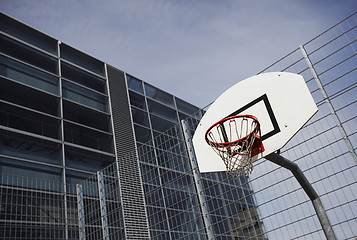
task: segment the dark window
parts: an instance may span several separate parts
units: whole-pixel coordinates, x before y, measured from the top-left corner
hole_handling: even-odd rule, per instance
[[[0,99],[3,100],[20,105],[33,109],[56,116],[60,115],[58,109],[59,98],[55,96],[49,94],[32,88],[16,82],[10,81],[0,77]]]
[[[144,92],[143,93],[142,81],[135,78],[129,75],[126,75],[127,83],[129,89],[136,91],[143,94]]]
[[[145,97],[141,95],[129,90],[130,103],[134,106],[144,110],[147,110],[145,101]]]
[[[63,103],[63,111],[64,119],[67,119],[71,121],[91,127],[104,131],[109,132],[111,133],[111,129],[110,116],[107,114],[100,112],[94,110],[74,103],[69,101],[64,100]]]
[[[177,109],[182,112],[190,116],[196,113],[199,109],[198,107],[193,106],[193,105],[186,102],[180,99],[176,98],[175,97],[176,101]]]
[[[133,107],[132,106],[132,111],[133,121],[138,124],[143,125],[147,127],[150,127],[149,123],[148,114],[148,113]]]
[[[142,127],[136,124],[134,124],[135,133],[136,139],[136,141],[143,143],[145,143],[149,141],[151,141],[151,133],[150,129]]]
[[[107,104],[107,97],[104,96],[97,93],[81,87],[80,86],[63,80],[62,82],[63,88],[63,97],[65,98],[84,105],[101,111],[106,112],[108,111]]]
[[[107,93],[106,88],[105,79],[103,79],[71,65],[62,61],[61,64],[61,73],[63,77],[89,88],[99,92],[105,94]]]
[[[62,169],[54,167],[22,161],[6,158],[0,157],[0,173],[3,173],[5,175],[9,175],[9,177],[4,177],[0,178],[0,182],[4,184],[14,183],[18,187],[24,187],[27,189],[35,189],[50,190],[59,192],[63,192],[63,183],[61,183],[62,176]],[[11,178],[11,176],[19,176],[15,179],[18,181],[9,181]],[[22,178],[25,181],[21,181]],[[16,207],[13,204],[12,207]]]
[[[58,78],[44,72],[28,66],[19,62],[15,61],[11,59],[0,55],[0,75],[23,83],[48,92],[58,95]]]
[[[159,89],[145,83],[145,90],[146,96],[147,96],[172,107],[175,107],[174,103],[173,96]]]
[[[15,133],[10,131],[0,130],[0,152],[1,154],[20,158],[49,163],[53,164],[62,165],[61,158],[61,145],[58,143],[52,142],[45,140],[28,136],[23,134]]]
[[[36,30],[17,21],[2,14],[0,14],[0,30],[11,35],[16,37],[37,47],[53,54],[57,55],[57,40],[54,39]]]
[[[156,130],[160,132],[163,132],[171,128],[176,125],[175,123],[171,122],[159,117],[155,116],[151,114],[150,115],[152,127],[155,131]]]
[[[72,123],[64,122],[64,129],[65,141],[71,143],[77,144],[83,146],[99,150],[112,153],[113,151],[113,146],[112,135],[97,131],[84,127],[73,124]]]
[[[60,139],[60,123],[59,119],[54,118],[38,113],[25,109],[0,102],[0,124],[4,126],[13,128],[25,131],[44,136],[57,139]]]
[[[104,71],[104,63],[90,56],[71,47],[67,45],[62,43],[60,46],[61,56],[61,58],[65,59],[73,63],[90,71],[104,77],[105,76]]]
[[[102,169],[103,169],[115,161],[115,158],[112,156],[105,155],[73,147],[69,146],[65,146],[66,166],[67,167],[96,172]]]
[[[176,123],[178,123],[177,114],[175,110],[154,101],[150,100],[148,100],[149,109],[150,113],[152,113],[159,116]]]
[[[15,58],[23,61],[40,68],[52,73],[57,74],[58,72],[58,63],[57,59],[30,47],[4,36],[0,36],[0,51]]]

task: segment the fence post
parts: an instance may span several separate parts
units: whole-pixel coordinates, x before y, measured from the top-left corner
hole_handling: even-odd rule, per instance
[[[191,165],[193,170],[193,174],[195,182],[196,187],[198,192],[198,197],[200,202],[201,210],[203,214],[203,217],[208,237],[209,240],[211,240],[215,239],[212,228],[208,211],[206,204],[205,196],[202,185],[202,181],[200,177],[200,173],[198,169],[198,166],[196,157],[193,146],[191,135],[189,131],[189,127],[187,121],[183,120],[181,122],[187,149],[190,160]]]
[[[355,152],[352,144],[348,137],[348,136],[339,118],[336,113],[335,109],[332,104],[321,82],[309,57],[305,49],[301,44],[300,46],[300,50],[302,53],[307,64],[322,95],[325,101],[325,102],[329,108],[332,116],[336,124],[337,128],[338,128],[345,143],[355,162],[356,165],[357,163],[357,156]]]
[[[107,215],[107,210],[105,193],[105,189],[103,172],[102,171],[98,171],[97,174],[98,183],[99,195],[100,206],[101,216],[102,227],[103,237],[104,240],[109,240],[109,233]]]
[[[82,240],[86,240],[85,229],[85,225],[84,210],[83,191],[81,183],[76,185],[77,198],[78,214],[79,232],[79,239]]]

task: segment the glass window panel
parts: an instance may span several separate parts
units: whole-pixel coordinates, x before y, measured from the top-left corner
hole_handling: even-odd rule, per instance
[[[11,175],[7,177],[0,178],[0,182],[4,184],[16,185],[18,187],[22,187],[34,189],[38,189],[58,191],[63,191],[63,185],[61,182],[61,175],[62,169],[38,164],[21,161],[0,157],[0,174]]]
[[[58,72],[58,63],[57,59],[39,51],[4,36],[0,36],[0,51],[6,54],[23,61],[40,68],[52,73],[57,74]]]
[[[144,93],[142,85],[142,81],[133,77],[129,75],[126,75],[127,82],[128,88],[143,94]]]
[[[149,141],[151,141],[151,133],[150,129],[142,127],[136,124],[134,124],[135,135],[136,137],[136,141],[143,143],[145,143]]]
[[[0,99],[30,108],[46,113],[51,115],[58,116],[59,114],[58,108],[59,98],[41,91],[23,85],[0,77]]]
[[[95,149],[103,151],[112,153],[113,151],[113,140],[112,135],[103,133],[104,132],[99,132],[91,129],[66,122],[64,122],[64,129],[65,141],[76,144]]]
[[[136,108],[132,107],[132,114],[134,123],[135,123],[146,126],[146,127],[150,127],[149,123],[148,114],[149,113],[140,110]]]
[[[105,94],[107,93],[106,88],[105,79],[103,79],[94,75],[84,71],[69,64],[62,61],[61,64],[61,72],[62,76],[72,81],[80,84],[84,86],[99,92]]]
[[[51,53],[57,55],[57,40],[54,39],[36,30],[2,14],[0,16],[0,30],[18,38],[35,46]]]
[[[163,132],[171,128],[176,125],[175,123],[168,121],[159,117],[155,116],[151,114],[150,115],[152,127],[155,131],[156,130],[160,132]]]
[[[156,100],[162,103],[166,104],[170,106],[175,107],[174,103],[173,96],[159,89],[145,83],[144,86],[145,86],[145,90],[146,96],[147,96]]]
[[[87,171],[96,172],[102,169],[103,169],[115,161],[115,157],[101,154],[81,149],[70,146],[65,146],[66,167],[69,167]]]
[[[177,114],[175,110],[165,106],[152,100],[148,99],[148,103],[149,109],[150,112],[155,114],[168,120],[178,123]]]
[[[199,109],[199,108],[180,99],[176,98],[175,97],[177,108],[178,110],[189,115],[190,116],[196,113]]]
[[[77,184],[84,184],[82,183],[93,175],[93,174],[86,173],[74,171],[72,170],[66,170],[66,184],[71,186],[75,186]],[[70,187],[66,191],[74,194],[76,194],[76,189],[72,187]],[[98,186],[93,184],[93,187],[94,189]]]
[[[142,178],[144,183],[151,184],[155,185],[160,186],[160,182],[159,175],[157,168],[149,165],[143,164],[141,164],[141,170]]]
[[[134,106],[144,110],[147,110],[146,106],[145,97],[141,95],[129,90],[130,103]]]
[[[142,162],[150,163],[156,165],[156,160],[155,151],[153,147],[152,146],[140,144],[140,147],[138,143],[138,148],[139,160]]]
[[[161,208],[152,207],[148,207],[147,209],[148,213],[148,217],[149,225],[151,226],[150,229],[165,230],[169,229],[168,228],[167,224],[166,217],[165,209]]]
[[[58,78],[51,75],[30,67],[26,65],[8,58],[4,57],[0,55],[0,75],[4,76],[9,78],[40,89],[58,95]]]
[[[0,152],[1,154],[20,158],[49,163],[53,164],[62,165],[61,156],[61,145],[58,143],[52,142],[38,138],[28,136],[23,134],[15,133],[10,131],[0,130]]]
[[[40,135],[57,139],[60,139],[60,123],[59,119],[53,118],[37,113],[24,109],[0,102],[0,117],[1,115],[0,123],[1,125],[25,131]]]
[[[179,113],[179,116],[180,120],[186,120],[189,116],[185,114],[181,113]]]
[[[104,112],[108,112],[107,103],[107,98],[104,96],[86,89],[79,86],[66,81],[63,81],[63,97],[68,99],[85,105],[90,107]]]
[[[111,127],[110,116],[107,114],[93,110],[77,104],[64,100],[63,103],[63,114],[64,118],[74,122],[95,128],[103,131],[110,132],[111,132]]]
[[[105,76],[104,71],[104,63],[94,58],[67,45],[62,43],[60,46],[61,56],[61,58],[65,59],[92,72],[104,77]]]

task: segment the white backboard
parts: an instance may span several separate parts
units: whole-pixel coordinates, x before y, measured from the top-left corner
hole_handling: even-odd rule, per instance
[[[253,157],[253,162],[265,156],[282,148],[303,126],[317,111],[317,107],[302,76],[297,74],[282,72],[273,72],[258,75],[248,78],[236,84],[227,90],[220,96],[216,100],[205,113],[198,126],[193,137],[193,143],[200,171],[207,172],[225,171],[226,168],[222,160],[205,141],[205,134],[208,128],[218,121],[228,116],[249,114],[257,117],[261,127],[261,135],[265,151]]]

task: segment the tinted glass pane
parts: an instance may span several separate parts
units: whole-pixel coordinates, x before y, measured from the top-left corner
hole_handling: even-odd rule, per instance
[[[57,40],[54,39],[38,31],[19,22],[6,16],[1,14],[0,17],[0,30],[18,38],[33,45],[51,53],[57,55]]]
[[[26,65],[6,57],[0,56],[0,75],[23,83],[57,95],[58,93],[58,78],[51,75],[30,67]]]
[[[195,113],[199,110],[199,108],[180,99],[176,98],[175,97],[177,108],[178,110],[189,115],[193,115]]]
[[[67,167],[90,171],[92,172],[96,172],[106,167],[115,161],[115,158],[112,156],[105,155],[85,150],[69,146],[65,146],[66,166]]]
[[[150,129],[145,128],[135,124],[134,125],[136,140],[137,141],[143,143],[145,143],[151,140],[151,133]]]
[[[57,59],[27,46],[4,36],[0,36],[0,51],[6,54],[23,61],[52,73],[58,74],[58,68]]]
[[[104,71],[104,63],[90,56],[71,47],[67,45],[62,43],[60,46],[61,56],[61,58],[65,59],[71,62],[88,70],[104,77],[105,76]]]
[[[138,144],[138,149],[139,159],[141,162],[145,162],[153,164],[157,165],[156,164],[156,157],[154,148],[151,146],[142,144]]]
[[[53,118],[34,112],[7,104],[0,102],[0,125],[17,129],[48,137],[58,139],[60,139],[60,119]]]
[[[146,200],[146,204],[154,206],[163,207],[164,207],[163,197],[162,192],[162,187],[160,186],[155,186],[147,184],[143,184],[145,195]],[[147,171],[149,176],[151,175],[152,176],[151,179],[158,179],[158,175],[157,170],[151,169],[149,169],[153,167],[145,166],[147,165],[143,165],[141,166],[142,172]],[[156,171],[151,174],[148,172],[152,172],[150,171]],[[158,185],[160,185],[159,181],[157,181],[158,183]],[[151,180],[149,179],[148,179],[149,181]]]
[[[77,184],[83,184],[83,180],[84,181],[93,175],[93,174],[86,173],[74,171],[72,170],[66,170],[66,181],[67,185],[74,186]],[[74,194],[76,194],[76,188],[74,187],[70,187],[66,191]],[[94,188],[97,186],[93,185],[93,189]],[[96,197],[98,196],[96,195],[95,195]],[[90,193],[90,190],[89,191]]]
[[[126,75],[127,82],[128,86],[128,88],[143,94],[144,92],[143,93],[142,81],[135,78],[129,75]]]
[[[63,191],[63,185],[61,182],[61,168],[57,168],[48,166],[11,159],[0,157],[0,173],[4,174],[4,176],[11,175],[8,177],[4,177],[0,178],[0,182],[4,184],[12,185],[16,185],[18,187],[22,187],[34,189],[51,190],[59,192]],[[10,176],[21,176],[15,179]]]
[[[170,106],[175,107],[174,103],[173,96],[159,89],[145,83],[145,90],[146,96],[150,97]]]
[[[84,127],[79,126],[71,123],[65,122],[64,123],[64,127],[65,141],[83,146],[103,151],[112,153],[113,151],[113,140],[112,135],[100,132]]]
[[[27,159],[54,164],[60,165],[62,164],[60,154],[61,145],[60,144],[37,138],[31,137],[26,135],[10,132],[11,131],[0,130],[0,154]]]
[[[138,124],[143,125],[147,127],[150,127],[149,123],[148,116],[147,112],[145,112],[136,108],[132,107],[132,111],[133,121]]]
[[[155,116],[151,114],[150,115],[152,127],[155,131],[156,130],[160,132],[163,132],[167,130],[177,124],[174,123],[169,121],[168,121],[159,117]]]
[[[177,115],[175,110],[165,106],[161,104],[151,100],[148,100],[149,110],[150,112],[155,114],[168,120],[178,123]]]
[[[67,63],[63,62],[61,62],[61,70],[62,76],[72,81],[80,84],[84,86],[92,89],[101,93],[107,94],[106,93],[106,88],[105,79],[103,79],[89,73],[75,67]]]
[[[103,131],[110,132],[111,132],[110,121],[110,116],[107,114],[93,110],[77,104],[64,100],[63,103],[63,110],[64,118],[69,120],[72,121],[98,129]]]
[[[130,103],[134,106],[140,108],[144,110],[147,110],[145,101],[145,97],[141,95],[129,90]]]
[[[66,81],[63,81],[63,97],[76,102],[83,104],[87,106],[101,111],[106,112],[108,111],[107,106],[107,98],[104,96],[86,89],[79,86]]]
[[[59,116],[58,107],[59,98],[49,94],[23,85],[12,81],[10,81],[0,77],[0,99],[24,106],[46,113],[57,116],[58,114]]]

